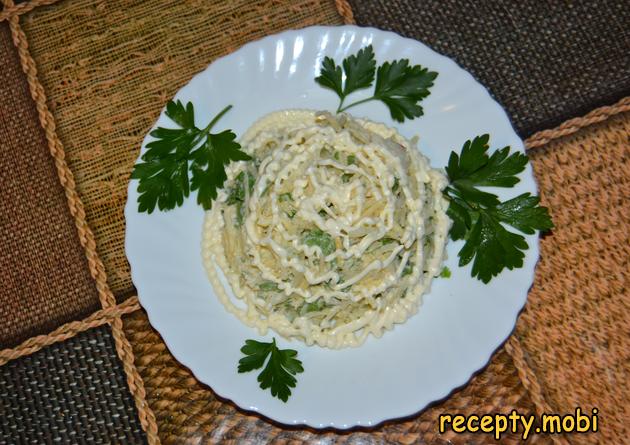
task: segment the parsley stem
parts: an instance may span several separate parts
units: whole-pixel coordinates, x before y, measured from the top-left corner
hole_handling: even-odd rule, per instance
[[[225,114],[234,106],[228,105],[217,114],[210,122],[196,137],[191,144],[191,148],[195,148],[199,142],[205,138],[210,132],[212,128],[224,114]]]
[[[336,113],[340,113],[342,110],[343,104],[346,97],[345,95],[340,97],[342,98],[341,99],[338,107]]]
[[[356,105],[357,105],[376,99],[376,98],[377,97],[373,96],[371,97],[354,102],[344,107],[341,106],[342,105],[341,103],[339,108],[338,107],[337,113],[342,112]]]
[[[232,105],[228,105],[213,118],[208,125],[204,128],[203,132],[205,133],[209,132],[211,128],[215,125],[218,120],[232,108]]]

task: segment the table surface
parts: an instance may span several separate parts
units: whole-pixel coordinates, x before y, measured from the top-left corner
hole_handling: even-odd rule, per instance
[[[187,443],[297,441],[364,443],[488,443],[489,435],[438,433],[438,415],[445,413],[482,414],[518,410],[520,414],[567,413],[598,408],[601,428],[598,433],[530,436],[531,442],[619,443],[629,436],[630,315],[627,298],[630,220],[630,31],[630,8],[618,1],[543,2],[531,0],[515,2],[376,0],[240,0],[232,1],[33,0],[16,3],[4,0],[0,15],[0,151],[0,278],[4,286],[0,296],[0,443]],[[419,40],[451,58],[475,76],[505,108],[519,135],[525,140],[540,189],[541,202],[551,210],[556,229],[541,239],[541,258],[527,304],[510,339],[494,355],[487,367],[451,396],[410,418],[389,422],[374,429],[340,432],[285,427],[240,410],[219,398],[174,360],[138,304],[124,251],[124,208],[128,179],[142,139],[168,99],[196,73],[247,42],[283,30],[319,24],[338,25],[345,22],[385,29]],[[502,442],[520,443],[520,433],[507,433]]]

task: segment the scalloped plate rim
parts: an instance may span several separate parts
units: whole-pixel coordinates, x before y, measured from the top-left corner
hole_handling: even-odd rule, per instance
[[[487,353],[473,364],[466,367],[471,369],[461,373],[461,378],[452,384],[450,389],[443,390],[439,397],[433,397],[433,401],[420,404],[413,411],[405,410],[369,420],[360,420],[353,424],[339,424],[333,421],[325,423],[312,423],[307,420],[291,419],[261,411],[256,407],[248,406],[247,402],[217,389],[209,383],[211,390],[221,398],[232,402],[244,411],[260,415],[273,421],[292,426],[308,426],[320,429],[346,430],[354,428],[374,428],[389,420],[401,419],[416,415],[435,402],[443,400],[466,385],[475,374],[481,372],[487,365],[492,356],[508,339],[525,304],[529,289],[533,283],[535,267],[539,257],[538,238],[533,244],[529,238],[530,248],[525,255],[534,261],[529,274],[529,284],[521,297],[517,308],[512,315],[511,328],[499,335],[500,338]],[[263,37],[245,44],[235,51],[216,59],[203,70],[193,76],[190,81],[180,88],[173,99],[177,98],[183,90],[208,73],[213,65],[223,63],[244,50],[283,38],[299,35],[306,32],[327,32],[340,29],[357,32],[367,31],[377,35],[385,36],[406,42],[412,45],[420,45],[437,57],[450,64],[462,74],[466,75],[486,93],[487,98],[500,112],[521,145],[513,148],[523,150],[522,142],[514,130],[505,111],[492,97],[485,87],[478,82],[472,75],[447,56],[438,53],[419,41],[401,36],[395,33],[374,28],[348,25],[334,27],[328,26],[314,26],[293,30],[289,30]],[[138,299],[145,310],[151,324],[160,334],[172,355],[192,372],[199,381],[205,383],[199,369],[195,369],[188,357],[175,349],[170,343],[169,334],[163,331],[159,310],[152,306],[151,300],[142,289],[145,285],[137,279],[133,264],[135,260],[128,255],[131,277],[138,292]],[[135,187],[137,181],[130,181],[128,185],[128,197],[124,211],[126,223],[125,250],[129,253],[130,247],[129,229],[130,223],[130,214],[137,214],[137,203],[128,198],[136,196]],[[150,138],[149,134],[164,118],[164,107],[158,118],[142,141],[141,154]],[[530,166],[523,175],[528,175],[535,188],[535,182]],[[189,199],[195,198],[193,193]],[[226,316],[232,316],[225,311]],[[252,330],[252,337],[256,335]],[[411,61],[417,63],[423,61]],[[305,363],[305,368],[309,365]]]

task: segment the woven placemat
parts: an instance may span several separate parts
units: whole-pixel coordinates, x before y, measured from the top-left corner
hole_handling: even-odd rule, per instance
[[[0,282],[2,286],[0,301],[0,349],[13,346],[34,335],[47,333],[63,323],[83,318],[99,307],[94,283],[87,270],[86,262],[45,138],[38,121],[37,114],[6,23],[0,23],[0,185]]]
[[[527,354],[526,359],[542,386],[546,400],[555,412],[573,413],[578,406],[586,410],[599,408],[602,426],[599,436],[590,437],[593,442],[620,443],[630,438],[630,388],[627,383],[630,375],[630,227],[630,113],[625,113],[529,152],[544,204],[550,207],[556,228],[541,240],[541,257],[525,311],[520,316],[515,333]]]
[[[81,334],[63,343],[57,343],[31,355],[8,363],[0,368],[0,445],[60,443],[73,444],[146,444],[145,436],[140,426],[133,401],[129,395],[125,375],[118,362],[113,340],[107,327],[101,327]]]
[[[555,127],[567,119],[584,115],[596,107],[611,104],[630,94],[630,7],[627,1],[609,0],[580,0],[568,2],[531,0],[509,1],[448,0],[419,2],[411,0],[350,0],[357,24],[395,31],[400,34],[420,40],[439,52],[452,58],[477,78],[506,109],[521,137],[526,138],[536,131]]]

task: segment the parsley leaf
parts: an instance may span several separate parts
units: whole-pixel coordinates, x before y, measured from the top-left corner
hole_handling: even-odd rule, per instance
[[[523,171],[528,161],[527,155],[518,152],[509,155],[510,146],[496,151],[489,157],[486,152],[489,148],[489,134],[475,137],[472,141],[466,141],[459,157],[455,152],[451,153],[446,171],[452,182],[468,183],[472,185],[483,186],[511,187],[520,181],[515,175]]]
[[[340,102],[336,112],[342,112],[351,107],[373,100],[382,101],[388,108],[393,119],[402,123],[405,118],[412,119],[423,115],[423,109],[418,103],[430,94],[429,90],[438,74],[419,65],[411,66],[408,59],[402,59],[384,63],[376,69],[376,63],[372,44],[343,60],[341,66],[337,65],[331,57],[324,57],[320,74],[315,81],[325,88],[333,90],[339,97]],[[377,78],[374,92],[372,96],[344,106],[345,99],[352,92],[370,87]]]
[[[510,154],[510,147],[505,147],[488,156],[489,135],[481,135],[465,143],[460,154],[451,153],[446,171],[451,184],[443,191],[450,201],[447,213],[453,222],[449,235],[453,240],[464,239],[465,244],[458,254],[460,260],[458,265],[463,266],[473,261],[472,276],[486,283],[501,272],[504,268],[511,269],[522,267],[524,252],[529,246],[522,235],[508,231],[502,222],[526,234],[532,234],[537,230],[545,231],[554,227],[546,207],[539,206],[539,198],[526,193],[504,202],[500,201],[496,195],[478,189],[479,186],[513,187],[519,180],[516,175],[524,170],[527,162],[527,156],[521,153]]]
[[[241,171],[235,178],[232,186],[227,190],[228,196],[226,202],[227,205],[236,205],[236,211],[235,226],[239,228],[242,224],[245,216],[245,199],[246,195],[245,178],[246,174],[249,192],[251,194],[253,190],[255,182],[254,176],[251,172],[245,171]]]
[[[295,388],[297,381],[295,375],[304,371],[301,361],[296,358],[297,351],[289,349],[282,350],[277,347],[274,337],[271,343],[261,342],[249,339],[245,343],[240,352],[246,355],[239,360],[238,371],[240,373],[248,372],[265,366],[262,372],[259,374],[257,379],[260,384],[261,389],[265,389],[270,388],[272,396],[277,397],[286,403],[291,393],[291,388]]]
[[[279,287],[278,287],[277,283],[270,281],[263,281],[259,286],[259,290],[264,292],[271,291],[279,291]]]
[[[240,150],[241,147],[239,143],[235,142],[236,136],[230,129],[217,134],[208,134],[206,142],[198,147],[191,155],[192,164],[191,167],[192,174],[191,185],[192,190],[198,190],[197,202],[202,205],[205,210],[210,209],[212,205],[212,201],[216,199],[218,189],[222,187],[227,177],[224,167],[231,161],[242,161],[251,160],[250,156]]]
[[[376,62],[375,62],[373,49],[370,44],[368,47],[359,50],[357,54],[348,57],[342,61],[343,69],[335,64],[334,60],[329,57],[325,57],[321,69],[320,76],[316,77],[315,81],[325,88],[331,89],[337,93],[341,100],[339,108],[341,108],[347,95],[357,90],[370,87],[374,80]],[[345,85],[343,81],[343,73],[345,73]]]
[[[227,205],[232,205],[240,202],[244,202],[246,197],[245,182],[245,176],[247,173],[247,181],[248,185],[249,193],[252,193],[255,182],[255,176],[250,172],[241,171],[234,179],[234,185],[228,191],[228,196],[226,202]]]
[[[549,229],[553,227],[550,217],[546,208],[538,205],[540,200],[538,196],[531,196],[530,193],[524,193],[514,198],[497,205],[492,211],[493,216],[499,220],[508,224],[516,229],[528,234],[532,234],[537,230]]]
[[[464,246],[458,254],[460,258],[459,265],[462,266],[469,263],[474,258],[472,269],[472,276],[477,277],[486,284],[505,268],[512,269],[522,267],[524,255],[523,251],[529,248],[523,236],[508,231],[495,219],[488,212],[480,212],[479,216],[469,233]]]
[[[374,79],[376,63],[372,45],[359,50],[357,54],[344,59],[342,63],[344,72],[346,73],[346,79],[343,93],[345,96],[357,90],[370,87]]]
[[[328,57],[325,57],[322,63],[322,68],[319,76],[315,78],[315,81],[325,88],[328,88],[334,91],[340,98],[344,98],[343,85],[343,75],[341,67],[337,66],[332,58]]]
[[[156,139],[147,144],[147,150],[141,159],[143,161],[135,165],[131,175],[131,179],[139,179],[138,211],[152,213],[156,207],[160,210],[169,210],[182,205],[184,198],[188,197],[191,190],[198,190],[197,202],[208,210],[217,196],[217,191],[227,179],[224,168],[230,161],[251,160],[250,156],[243,152],[240,145],[235,141],[236,137],[232,131],[226,130],[215,135],[209,132],[216,123],[232,106],[226,106],[203,130],[196,127],[194,121],[194,107],[190,101],[185,106],[179,101],[168,101],[165,114],[180,127],[171,129],[159,127],[149,134]]]
[[[308,303],[304,303],[299,310],[299,315],[303,316],[308,313],[321,311],[323,309],[327,306],[323,298],[321,297],[316,300],[316,301]]]
[[[472,223],[471,216],[467,208],[467,204],[462,200],[457,198],[449,188],[447,188],[444,193],[451,199],[447,210],[447,214],[452,221],[452,225],[449,234],[452,239],[455,240],[463,239]]]
[[[324,256],[326,256],[334,252],[336,248],[335,243],[332,237],[327,233],[319,229],[313,229],[305,232],[302,237],[302,243],[310,247],[315,246],[320,248]]]
[[[386,62],[378,68],[374,98],[382,101],[389,109],[392,118],[399,122],[403,122],[405,118],[412,119],[423,115],[423,109],[418,103],[430,94],[429,90],[438,74],[437,72],[431,72],[419,65],[409,67],[409,60],[403,59],[391,63]]]

